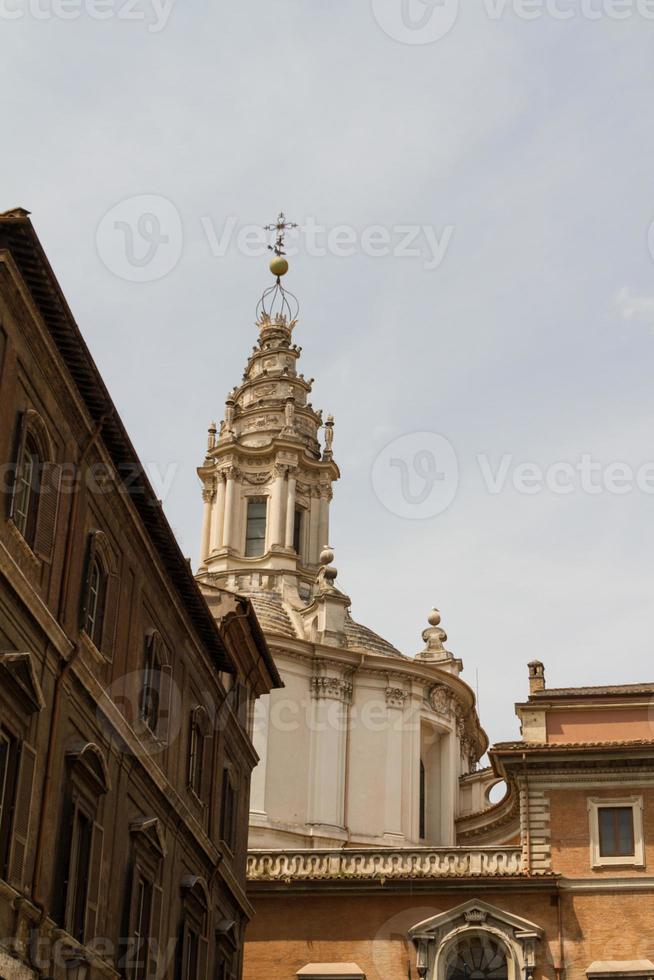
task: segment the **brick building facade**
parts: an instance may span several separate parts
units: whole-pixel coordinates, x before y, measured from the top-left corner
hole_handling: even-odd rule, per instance
[[[26,213],[20,209],[0,215],[0,455],[4,509],[0,523],[0,977],[10,980],[178,977],[182,980],[239,977],[244,926],[253,911],[244,890],[250,774],[257,759],[251,740],[252,704],[281,682],[249,601],[214,589],[211,611],[195,582],[76,325]]]
[[[530,664],[530,697],[516,707],[522,723],[522,741],[495,745],[490,752],[493,778],[506,780],[507,791],[503,801],[458,820],[457,846],[449,848],[347,849],[339,851],[252,851],[250,858],[250,895],[258,911],[247,933],[245,976],[318,980],[345,976],[357,980],[402,980],[416,976],[430,980],[590,980],[654,977],[654,742],[651,725],[654,684],[576,689],[546,689],[542,664]]]

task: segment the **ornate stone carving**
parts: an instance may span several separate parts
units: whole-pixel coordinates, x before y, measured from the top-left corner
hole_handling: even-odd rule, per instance
[[[426,700],[430,707],[437,713],[444,716],[449,717],[452,709],[452,696],[449,690],[445,685],[439,684],[435,684],[428,689]]]
[[[248,858],[248,879],[255,881],[298,881],[336,879],[377,880],[484,876],[489,877],[521,876],[521,851],[519,847],[504,846],[498,847],[448,848],[422,849],[413,852],[410,848],[395,849],[386,847],[382,850],[350,848],[325,852],[277,852],[251,851]]]
[[[352,684],[342,678],[326,676],[314,676],[311,679],[311,690],[313,698],[318,700],[323,699],[329,699],[349,703],[352,693]]]
[[[387,687],[385,691],[386,704],[388,708],[397,709],[403,709],[406,702],[409,696],[409,692],[399,687]]]
[[[477,923],[482,923],[486,922],[487,916],[487,911],[480,909],[472,909],[464,914],[464,918],[466,922]]]

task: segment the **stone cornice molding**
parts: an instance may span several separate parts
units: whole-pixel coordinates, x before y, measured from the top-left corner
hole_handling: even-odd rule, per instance
[[[450,848],[362,848],[267,851],[254,850],[249,852],[247,873],[249,882],[283,882],[363,880],[383,882],[395,879],[426,879],[480,877],[498,878],[523,877],[521,847],[504,847]]]

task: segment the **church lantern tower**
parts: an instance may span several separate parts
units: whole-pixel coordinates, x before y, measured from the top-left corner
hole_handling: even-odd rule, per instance
[[[321,554],[329,541],[329,512],[333,483],[340,475],[332,453],[334,422],[330,415],[327,419],[309,402],[313,381],[297,371],[301,350],[292,340],[298,310],[296,300],[280,283],[288,267],[282,251],[284,230],[289,226],[280,214],[276,254],[270,265],[276,280],[264,294],[257,308],[258,341],[248,359],[241,383],[226,398],[224,421],[210,427],[206,459],[198,471],[203,487],[204,508],[199,572],[210,572],[213,579],[233,588],[250,584],[306,593],[317,574]]]

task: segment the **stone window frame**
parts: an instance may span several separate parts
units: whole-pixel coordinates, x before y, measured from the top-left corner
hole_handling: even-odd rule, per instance
[[[18,414],[13,471],[13,480],[8,495],[8,522],[27,557],[37,564],[41,562],[52,563],[61,494],[62,468],[55,460],[56,451],[45,421],[35,409],[28,408]],[[29,504],[31,511],[27,518],[30,527],[17,520],[16,510],[21,479],[21,469],[28,441],[33,443],[39,466],[39,473],[30,477],[30,496],[36,498]]]
[[[589,797],[587,803],[589,818],[590,844],[590,859],[591,867],[595,869],[610,867],[629,867],[646,868],[643,824],[643,798],[640,794],[634,796],[610,798],[604,797]],[[599,810],[603,808],[616,808],[632,808],[633,818],[634,842],[634,855],[604,856],[600,854]]]
[[[120,581],[117,571],[117,564],[114,553],[107,536],[103,531],[95,529],[89,532],[80,607],[80,631],[87,643],[96,654],[101,654],[102,660],[113,661],[120,587]],[[88,622],[89,615],[91,578],[94,565],[98,567],[103,582],[102,595],[99,599],[101,620],[99,636],[91,635]]]
[[[155,817],[142,816],[130,822],[129,829],[132,840],[132,856],[128,902],[126,914],[128,940],[125,951],[125,960],[126,976],[135,977],[141,976],[156,977],[159,963],[163,900],[163,869],[167,851],[164,835],[160,820]],[[137,915],[138,887],[141,879],[147,882],[151,890],[145,964],[145,975],[139,965],[135,939]]]

